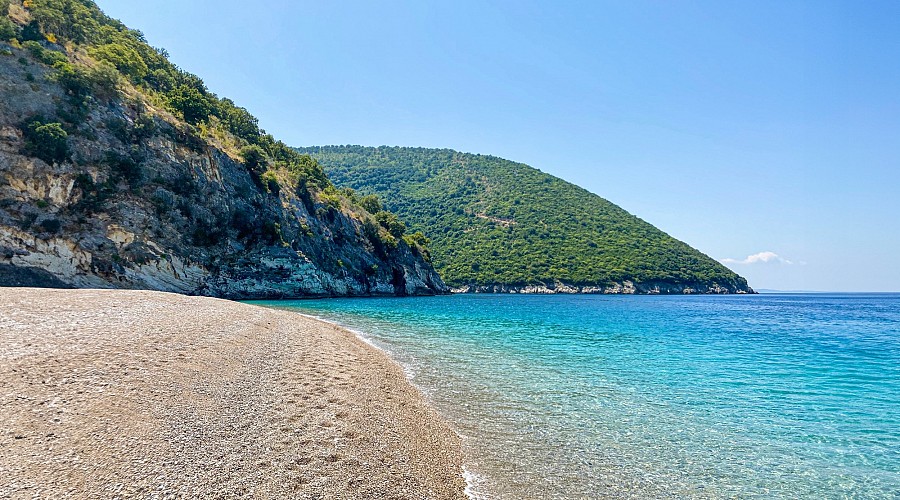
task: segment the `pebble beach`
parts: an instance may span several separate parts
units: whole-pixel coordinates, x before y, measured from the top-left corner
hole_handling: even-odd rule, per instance
[[[347,330],[302,315],[223,300],[145,291],[0,288],[0,478],[0,497],[59,497],[82,498],[142,497],[293,498],[465,498],[459,438],[407,380],[400,366]]]

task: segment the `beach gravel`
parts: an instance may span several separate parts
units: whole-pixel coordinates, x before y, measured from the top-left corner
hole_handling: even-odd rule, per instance
[[[406,379],[400,366],[343,328],[296,314],[223,300],[145,291],[0,288],[0,498],[183,498],[464,498],[459,438]]]

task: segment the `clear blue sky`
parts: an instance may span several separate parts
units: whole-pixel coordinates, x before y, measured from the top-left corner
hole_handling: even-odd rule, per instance
[[[291,145],[357,144],[441,147],[500,156],[529,164],[593,191],[717,259],[725,259],[756,288],[864,291],[900,291],[900,1],[611,2],[365,1],[316,1],[100,0],[105,12],[144,32],[150,44],[167,48],[174,63],[202,77],[210,89],[248,108],[268,131]]]

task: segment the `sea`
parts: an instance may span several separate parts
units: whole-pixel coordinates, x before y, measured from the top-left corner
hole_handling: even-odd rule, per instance
[[[469,496],[478,498],[900,498],[900,294],[774,294],[714,296],[511,295],[461,294],[433,297],[264,301],[257,304],[294,310],[346,326],[399,361],[412,381],[463,437]]]

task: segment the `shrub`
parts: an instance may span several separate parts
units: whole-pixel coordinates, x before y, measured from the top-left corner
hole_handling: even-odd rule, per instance
[[[23,42],[30,41],[42,41],[46,39],[41,31],[40,26],[38,22],[33,20],[23,27],[21,34],[21,39]]]
[[[158,186],[151,197],[151,202],[156,210],[157,215],[161,216],[169,212],[175,204],[175,194],[161,187]]]
[[[130,133],[127,121],[118,117],[113,117],[106,120],[104,124],[107,130],[115,137],[124,143],[130,142]]]
[[[23,42],[23,47],[31,53],[33,57],[45,64],[52,66],[58,63],[63,63],[67,61],[67,57],[62,53],[44,48],[38,41],[32,41]]]
[[[340,193],[354,204],[359,205],[360,201],[359,197],[357,195],[355,190],[349,187],[344,187],[339,190]]]
[[[81,68],[68,63],[63,63],[57,66],[57,72],[54,77],[76,104],[83,104],[92,93],[92,84],[86,72]]]
[[[81,198],[74,208],[90,213],[100,210],[103,206],[106,200],[111,194],[111,189],[105,184],[96,184],[89,174],[81,173],[75,177],[74,184],[74,188],[81,191]]]
[[[110,63],[123,74],[129,77],[134,81],[141,80],[148,74],[149,70],[146,64],[137,51],[127,46],[116,43],[110,43],[91,48],[88,53],[98,61]]]
[[[196,88],[191,86],[182,85],[170,91],[167,95],[169,106],[175,111],[181,114],[185,121],[193,125],[206,121],[213,110],[212,105],[207,95]]]
[[[268,162],[265,151],[259,146],[255,145],[243,147],[240,153],[243,163],[247,169],[258,176],[265,172],[267,170]]]
[[[362,227],[364,236],[369,240],[373,247],[376,255],[383,259],[387,259],[387,250],[395,248],[397,244],[397,240],[392,235],[384,235],[384,238],[379,230],[379,226],[370,220],[366,220]]]
[[[316,160],[307,155],[301,155],[292,149],[288,148],[290,154],[284,155],[279,151],[284,144],[278,141],[274,157],[281,157],[283,163],[288,171],[298,183],[302,180],[310,187],[323,189],[327,189],[331,184],[324,172],[321,166]]]
[[[160,68],[152,71],[144,78],[150,87],[161,92],[167,92],[173,89],[175,85],[175,80],[170,71]]]
[[[226,235],[222,227],[217,226],[201,220],[197,221],[194,221],[194,227],[191,235],[192,243],[197,246],[206,247],[213,246],[221,242]]]
[[[251,143],[256,143],[259,139],[260,133],[258,125],[258,120],[244,108],[238,107],[229,99],[222,99],[219,103],[219,110],[218,114],[227,130],[234,135]]]
[[[44,232],[52,234],[55,234],[59,232],[62,226],[61,220],[56,219],[44,219],[39,225]]]
[[[158,127],[153,117],[145,113],[141,113],[137,118],[132,129],[131,134],[135,140],[146,139],[153,136],[157,132]]]
[[[235,230],[236,230],[238,238],[243,238],[255,232],[257,228],[256,214],[251,209],[245,206],[237,206],[233,211],[231,215],[230,227]]]
[[[404,235],[403,239],[413,252],[422,256],[426,262],[431,262],[431,255],[428,247],[430,244],[430,240],[420,231],[415,232],[415,233]]]
[[[360,206],[370,213],[375,214],[382,211],[382,206],[380,201],[377,195],[371,194],[373,195],[367,195],[361,198],[360,202]]]
[[[25,138],[25,151],[26,153],[39,158],[50,164],[63,162],[69,155],[67,140],[68,135],[60,123],[51,123],[43,124],[38,119],[28,124],[23,131]]]
[[[170,137],[177,143],[183,145],[193,151],[198,152],[202,152],[206,150],[207,144],[205,140],[200,136],[196,128],[190,125],[186,125],[183,127],[173,127],[168,130]]]
[[[17,34],[17,30],[15,25],[4,15],[0,15],[0,40],[10,40],[16,38]]]
[[[262,236],[267,243],[278,243],[285,244],[283,237],[281,226],[279,223],[272,221],[266,221],[262,227]]]
[[[73,41],[79,43],[85,42],[91,36],[96,37],[101,28],[98,20],[104,17],[97,7],[93,2],[82,0],[29,0],[26,4],[36,23],[43,28],[43,33],[51,33]]]
[[[112,151],[106,153],[105,163],[110,166],[111,172],[111,179],[115,184],[120,179],[125,181],[130,187],[137,187],[140,183],[142,179],[142,172],[139,155],[135,154],[127,155]]]
[[[333,186],[329,186],[322,190],[319,194],[319,198],[321,202],[330,207],[339,210],[341,206],[341,200],[338,192]]]
[[[277,196],[280,192],[280,186],[278,180],[274,171],[269,170],[265,172],[260,176],[260,180],[265,190],[269,193]]]
[[[382,210],[375,214],[375,218],[378,223],[387,230],[390,234],[396,238],[400,238],[404,235],[406,228],[405,224],[394,213]]]
[[[90,88],[95,96],[102,99],[111,99],[117,95],[120,74],[114,66],[106,62],[102,61],[98,64],[87,71],[86,78]]]
[[[306,179],[299,179],[296,188],[295,192],[302,202],[307,212],[311,214],[315,212],[316,206],[310,191],[306,183]]]

